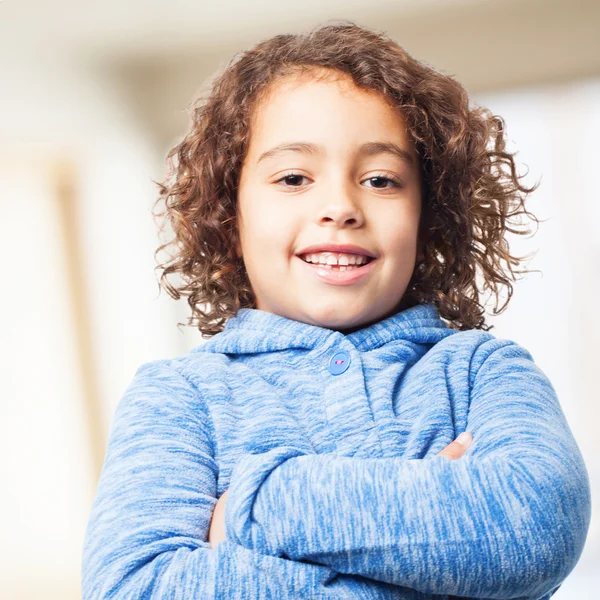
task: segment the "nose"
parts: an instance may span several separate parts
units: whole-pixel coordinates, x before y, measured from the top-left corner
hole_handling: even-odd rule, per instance
[[[317,220],[318,224],[323,225],[331,224],[341,228],[350,226],[354,228],[362,226],[364,222],[364,215],[360,204],[352,191],[343,186],[336,186],[336,190],[330,189],[322,191],[326,194],[326,199],[320,207]]]

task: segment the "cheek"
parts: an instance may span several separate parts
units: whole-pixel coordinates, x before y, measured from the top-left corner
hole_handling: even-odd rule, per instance
[[[388,252],[405,254],[410,250],[416,247],[417,234],[418,228],[418,220],[411,215],[393,215],[388,219],[381,222],[379,230],[382,247]]]
[[[263,254],[269,252],[276,256],[291,249],[296,241],[296,231],[293,220],[282,210],[276,209],[264,203],[256,206],[246,214],[242,231],[243,239],[247,254]]]

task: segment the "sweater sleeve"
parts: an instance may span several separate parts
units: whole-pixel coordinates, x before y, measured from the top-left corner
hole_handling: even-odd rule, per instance
[[[118,406],[112,421],[105,459],[85,535],[82,559],[82,600],[117,599],[121,600],[145,598],[155,600],[298,598],[340,598],[340,588],[352,589],[363,598],[394,598],[391,585],[379,586],[371,579],[342,578],[329,567],[259,554],[228,540],[211,549],[206,539],[216,499],[218,470],[212,444],[210,415],[198,400],[198,390],[172,368],[161,361],[155,361],[141,366]]]
[[[227,539],[263,553],[326,565],[341,573],[351,573],[433,594],[447,594],[470,598],[550,598],[575,566],[583,550],[591,516],[590,484],[584,461],[550,382],[525,349],[513,342],[494,338],[479,345],[471,362],[470,402],[466,430],[472,433],[474,442],[462,458],[454,461],[438,456],[415,459],[389,458],[358,459],[331,454],[303,455],[291,448],[278,448],[259,455],[245,454],[235,466],[225,511]]]

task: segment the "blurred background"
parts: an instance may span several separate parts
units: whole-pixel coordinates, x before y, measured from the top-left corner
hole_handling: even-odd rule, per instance
[[[12,600],[80,599],[80,573],[83,538],[105,450],[108,429],[115,408],[138,367],[146,361],[176,356],[203,342],[197,329],[176,326],[188,316],[187,304],[158,291],[154,255],[160,241],[151,211],[166,168],[165,153],[183,136],[188,124],[187,108],[207,79],[243,49],[273,34],[305,31],[327,20],[346,19],[389,33],[412,55],[462,82],[474,102],[506,118],[510,151],[518,149],[519,170],[529,185],[541,179],[540,187],[529,199],[529,208],[543,221],[534,237],[511,239],[511,250],[518,254],[536,253],[526,266],[537,271],[516,282],[514,295],[505,314],[487,317],[495,336],[513,339],[526,347],[552,381],[587,464],[594,498],[600,494],[600,409],[597,372],[600,325],[596,307],[600,291],[600,197],[597,181],[600,163],[600,3],[596,0],[369,0],[304,0],[298,5],[274,0],[195,2],[190,0],[102,2],[0,0],[0,247],[3,269],[0,303],[1,543],[0,597]],[[554,597],[558,600],[600,599],[600,516],[595,507],[587,544],[578,565]]]

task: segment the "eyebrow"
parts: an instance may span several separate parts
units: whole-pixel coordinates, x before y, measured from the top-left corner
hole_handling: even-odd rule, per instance
[[[409,152],[393,142],[368,142],[361,145],[358,150],[358,155],[367,156],[372,156],[384,153],[393,155],[399,158],[410,166],[414,165],[414,160],[412,156]],[[278,154],[291,151],[305,154],[318,155],[324,153],[324,148],[320,145],[304,142],[295,142],[291,143],[282,143],[262,153],[258,159],[257,163],[273,157]]]

